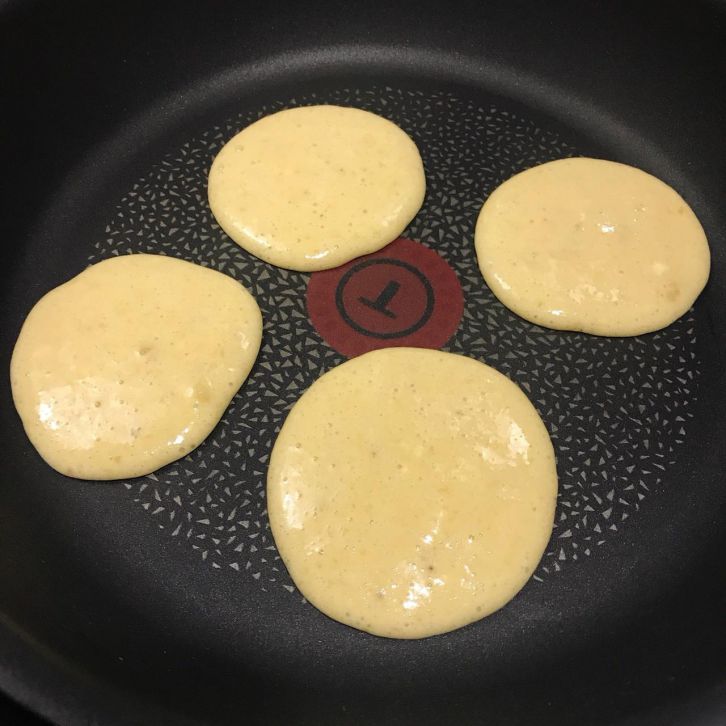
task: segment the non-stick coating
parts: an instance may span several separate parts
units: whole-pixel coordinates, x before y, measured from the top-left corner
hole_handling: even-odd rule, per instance
[[[49,470],[29,446],[12,406],[8,384],[0,388],[6,453],[0,495],[0,687],[57,723],[154,724],[262,722],[373,723],[717,724],[726,720],[726,580],[723,576],[724,526],[724,384],[726,265],[724,93],[724,15],[715,5],[537,3],[402,4],[334,3],[175,3],[99,5],[10,2],[0,17],[0,65],[3,69],[3,227],[7,259],[3,271],[2,348],[5,371],[22,318],[43,292],[79,271],[113,234],[116,207],[155,164],[217,124],[313,93],[330,98],[343,89],[403,89],[433,97],[438,93],[486,108],[503,109],[564,141],[567,153],[596,153],[643,167],[668,181],[686,197],[704,223],[713,253],[712,280],[693,313],[698,377],[686,439],[656,494],[645,498],[635,518],[597,549],[480,625],[440,638],[410,643],[374,639],[328,621],[281,588],[264,590],[233,568],[217,570],[159,528],[141,505],[138,485],[95,485],[64,480]]]

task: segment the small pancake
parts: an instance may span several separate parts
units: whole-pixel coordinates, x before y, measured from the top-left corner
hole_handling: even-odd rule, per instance
[[[709,248],[702,226],[685,201],[668,185],[637,168],[609,161],[586,158],[572,158],[549,162],[516,175],[497,188],[485,202],[476,224],[475,243],[479,266],[486,282],[502,303],[529,322],[552,328],[613,336],[632,336],[658,330],[672,323],[690,308],[706,284],[710,266]]]
[[[237,244],[261,259],[281,267],[305,272],[335,267],[361,255],[374,252],[398,237],[420,208],[426,191],[422,159],[413,141],[399,127],[384,118],[359,109],[327,105],[292,108],[265,117],[241,131],[223,147],[211,166],[208,189],[210,208],[222,228]]]
[[[545,425],[523,392],[506,377],[475,359],[427,349],[387,348],[359,356],[322,375],[293,406],[274,445],[268,475],[268,509],[272,531],[281,557],[302,594],[328,617],[373,634],[396,638],[420,638],[460,628],[501,608],[523,587],[540,560],[552,530],[557,487],[554,453]]]
[[[260,311],[253,297],[235,280],[219,272],[170,257],[137,254],[108,259],[93,266],[48,293],[32,308],[17,339],[11,363],[11,379],[14,402],[31,442],[49,465],[66,476],[97,480],[124,479],[147,474],[189,453],[208,436],[250,371],[259,350],[262,326]]]

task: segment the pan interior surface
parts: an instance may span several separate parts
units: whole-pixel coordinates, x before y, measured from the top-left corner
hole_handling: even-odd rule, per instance
[[[159,93],[92,143],[62,171],[36,219],[12,222],[24,231],[4,273],[3,359],[6,363],[24,316],[41,294],[93,263],[113,255],[141,252],[164,253],[215,268],[240,280],[258,300],[266,325],[259,361],[217,428],[197,451],[150,476],[109,485],[69,481],[47,468],[28,443],[12,407],[8,384],[2,390],[2,423],[8,454],[0,497],[4,515],[0,532],[0,636],[9,666],[0,665],[0,686],[30,707],[60,723],[223,723],[289,720],[302,723],[475,721],[485,716],[500,723],[663,723],[663,712],[705,721],[721,707],[723,674],[712,666],[723,643],[724,585],[714,578],[722,549],[724,345],[724,239],[718,175],[692,162],[678,142],[651,141],[613,115],[583,103],[581,97],[491,63],[488,70],[451,52],[358,46],[277,54],[264,62],[216,69],[172,95]],[[477,357],[514,379],[541,413],[557,451],[560,490],[554,534],[533,579],[507,608],[462,630],[422,641],[399,642],[376,638],[328,620],[302,600],[277,556],[267,520],[264,484],[270,448],[289,407],[323,372],[346,360],[322,339],[307,315],[305,297],[309,276],[266,265],[239,248],[216,226],[206,201],[206,176],[214,155],[233,134],[266,113],[315,102],[349,105],[381,113],[409,133],[422,152],[428,187],[424,206],[403,234],[439,252],[458,277],[464,294],[463,319],[445,349]],[[601,338],[538,328],[513,315],[494,298],[479,275],[473,244],[474,223],[484,198],[508,177],[537,163],[579,154],[630,163],[663,178],[683,195],[703,221],[713,254],[712,280],[692,310],[663,331],[634,338]]]

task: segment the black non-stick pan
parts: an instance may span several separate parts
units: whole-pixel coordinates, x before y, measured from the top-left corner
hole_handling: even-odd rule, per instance
[[[0,688],[20,704],[58,724],[444,724],[726,724],[725,416],[726,292],[726,22],[722,3],[447,2],[178,2],[0,2],[2,301],[2,465],[0,479]],[[392,119],[412,136],[423,153],[428,183],[426,202],[405,235],[435,250],[456,273],[464,294],[464,315],[446,348],[485,360],[521,384],[540,411],[557,449],[561,492],[552,539],[534,578],[504,610],[459,631],[419,641],[379,639],[331,621],[302,600],[277,556],[265,513],[264,479],[269,448],[289,407],[320,374],[344,360],[318,333],[306,313],[307,275],[266,266],[229,242],[206,205],[206,172],[216,151],[230,135],[267,112],[322,101],[367,108]],[[257,366],[218,427],[197,451],[150,477],[101,484],[63,478],[45,465],[26,439],[12,403],[7,372],[10,354],[24,316],[44,293],[101,258],[140,251],[163,252],[224,270],[253,290],[265,316],[264,344]],[[539,329],[510,314],[489,292],[476,269],[472,231],[480,205],[498,183],[533,164],[570,155],[593,155],[639,166],[675,187],[695,210],[708,234],[713,261],[710,282],[692,311],[664,331],[627,340]]]

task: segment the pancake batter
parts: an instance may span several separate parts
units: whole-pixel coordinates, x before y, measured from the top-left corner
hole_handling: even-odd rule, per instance
[[[522,391],[504,375],[471,358],[427,349],[387,348],[359,356],[322,375],[293,406],[274,446],[268,474],[268,511],[276,545],[295,583],[310,602],[331,618],[377,635],[398,638],[420,638],[459,628],[502,607],[523,587],[540,560],[552,530],[557,487],[554,453],[545,425]]]
[[[224,146],[214,161],[209,174],[209,204],[222,229],[240,246],[265,261],[281,267],[303,271],[328,269],[381,248],[399,236],[421,207],[426,187],[422,160],[414,143],[399,127],[384,118],[360,109],[327,105],[292,108],[264,117],[239,133]]]
[[[189,453],[208,436],[250,371],[260,347],[262,319],[254,298],[238,283],[227,275],[180,260],[156,255],[137,254],[112,258],[96,264],[44,296],[32,309],[21,330],[10,362],[13,398],[30,440],[47,463],[66,476],[97,480],[124,479],[147,474]]]
[[[709,276],[710,254],[704,231],[690,207],[671,187],[641,170],[615,162],[586,158],[573,158],[549,162],[515,175],[494,191],[483,206],[476,225],[475,242],[479,265],[487,284],[502,303],[526,320],[546,327],[612,336],[633,336],[664,328],[686,312],[703,289]]]

